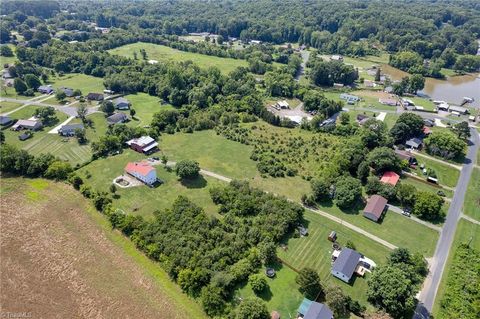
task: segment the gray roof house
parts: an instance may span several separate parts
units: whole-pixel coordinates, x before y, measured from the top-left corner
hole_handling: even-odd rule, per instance
[[[116,113],[106,118],[109,125],[126,122],[128,119],[127,115],[123,113],[119,112],[120,113]]]
[[[130,105],[130,102],[126,99],[122,97],[119,97],[113,101],[115,108],[121,110],[125,110],[129,109]]]
[[[0,116],[0,126],[6,126],[10,125],[13,121],[10,117],[6,116]]]
[[[83,131],[84,127],[83,124],[69,124],[67,125],[63,125],[58,131],[59,134],[63,136],[72,136],[75,134],[75,130],[78,129],[82,129]]]
[[[39,87],[38,87],[37,91],[44,94],[49,94],[53,92],[54,91],[52,87],[50,86],[41,86]]]
[[[413,149],[417,149],[421,148],[422,142],[422,140],[418,138],[413,138],[407,141],[406,141],[405,145]]]
[[[316,302],[312,302],[307,312],[304,316],[303,318],[306,319],[332,319],[333,317],[333,313],[326,305]]]
[[[333,319],[333,313],[327,305],[320,303],[304,298],[297,312],[304,319]]]
[[[360,253],[356,252],[356,251],[349,248],[343,248],[334,263],[331,271],[332,275],[338,278],[347,283],[350,281],[353,275],[361,257]]]
[[[73,97],[74,95],[74,90],[70,88],[62,87],[59,89],[64,92],[67,97]]]
[[[104,98],[103,94],[99,93],[88,93],[87,97],[86,95],[87,100],[103,101],[104,99]]]

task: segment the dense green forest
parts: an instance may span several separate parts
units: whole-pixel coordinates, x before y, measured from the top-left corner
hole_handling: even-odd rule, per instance
[[[376,49],[375,43],[380,43],[390,52],[409,50],[416,52],[427,58],[439,56],[446,48],[451,48],[458,54],[475,54],[477,49],[476,40],[480,33],[479,2],[472,0],[454,1],[450,0],[438,1],[390,1],[339,1],[335,2],[314,0],[304,1],[261,1],[187,1],[95,2],[94,6],[91,1],[64,1],[59,3],[52,1],[44,1],[36,3],[27,1],[2,1],[2,13],[9,15],[2,23],[2,41],[6,30],[16,29],[19,24],[35,24],[35,18],[25,16],[30,15],[46,18],[53,17],[51,23],[68,30],[86,30],[83,21],[96,22],[99,27],[113,27],[132,30],[144,30],[145,34],[158,35],[182,35],[192,32],[207,32],[219,34],[226,38],[235,37],[245,40],[255,39],[272,43],[297,42],[330,52],[362,54],[362,51]]]

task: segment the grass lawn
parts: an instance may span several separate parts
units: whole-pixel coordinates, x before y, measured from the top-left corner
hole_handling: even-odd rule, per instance
[[[267,278],[264,274],[264,267],[258,272],[264,275],[267,281],[269,288],[258,296],[265,301],[270,312],[274,310],[278,311],[282,318],[288,318],[292,315],[295,315],[298,308],[304,296],[298,291],[298,286],[295,282],[295,280],[297,273],[283,264],[278,264],[274,267],[276,270],[276,274],[274,278]],[[243,298],[243,299],[256,296],[251,287],[250,284],[245,284],[238,289],[235,293],[235,298]]]
[[[81,90],[82,94],[86,95],[90,92],[102,93],[104,89],[103,82],[102,78],[92,76],[79,73],[73,73],[69,74],[66,74],[62,76],[57,76],[49,78],[49,84],[53,86],[56,90],[61,87],[66,87]],[[52,98],[55,99],[55,97]]]
[[[408,99],[412,101],[416,106],[420,106],[424,108],[424,110],[432,112],[434,112],[435,105],[434,105],[433,101],[431,101],[427,99],[419,97],[405,97]]]
[[[394,125],[399,117],[399,115],[398,114],[388,113],[387,114],[384,121],[389,129],[391,129]]]
[[[140,49],[144,49],[147,53],[147,60],[151,59],[159,61],[175,61],[177,62],[189,60],[197,64],[201,67],[207,68],[210,67],[218,67],[222,72],[226,74],[241,66],[247,67],[247,62],[244,60],[228,58],[223,58],[188,52],[177,50],[166,46],[141,42],[127,45],[125,45],[108,51],[112,54],[124,56],[132,58],[135,51],[141,59]]]
[[[190,159],[198,161],[201,167],[226,176],[232,178],[237,178],[241,179],[245,178],[249,179],[257,175],[256,163],[250,159],[252,147],[240,143],[228,140],[225,138],[216,134],[213,130],[195,132],[192,134],[185,133],[167,134],[163,134],[160,138],[159,146],[162,151],[170,160],[175,161],[186,159]]]
[[[366,237],[310,211],[305,212],[305,218],[309,232],[309,236],[298,238],[292,238],[288,240],[286,250],[278,248],[278,256],[296,270],[300,270],[305,267],[311,267],[319,272],[322,282],[327,283],[332,283],[339,286],[354,299],[367,306],[366,293],[367,287],[366,280],[362,278],[357,278],[352,284],[347,284],[331,276],[331,262],[332,244],[327,238],[332,229],[336,231],[338,236],[338,241],[342,246],[349,240],[355,244],[358,251],[374,261],[379,265],[383,264],[386,260],[387,255],[391,252],[389,249],[372,241]]]
[[[469,243],[474,249],[480,250],[480,226],[472,223],[468,221],[461,218],[458,223],[455,235],[454,241],[451,248],[447,261],[443,275],[438,290],[432,312],[435,317],[437,317],[440,309],[440,303],[443,298],[445,292],[446,286],[446,282],[449,274],[450,266],[453,260],[453,257],[458,246],[463,243]]]
[[[131,94],[124,97],[132,103],[131,108],[136,111],[135,117],[136,118],[129,122],[129,125],[139,126],[143,126],[150,125],[154,114],[162,109],[169,108],[173,108],[170,104],[162,104],[160,99],[157,97],[149,95],[145,93],[138,93],[136,94]],[[125,112],[129,114],[129,110]]]
[[[457,181],[460,175],[460,171],[452,167],[438,162],[427,158],[422,156],[415,156],[419,164],[416,169],[411,169],[412,173],[416,173],[420,177],[425,177],[420,169],[420,165],[424,164],[427,169],[429,168],[434,170],[437,176],[439,184],[444,185],[450,187],[456,187]]]
[[[20,100],[28,100],[41,95],[41,93],[37,92],[34,93],[34,96],[30,96],[18,95],[13,87],[7,87],[5,88],[6,92],[2,89],[1,91],[0,89],[0,95],[1,97],[12,98]]]
[[[436,193],[440,190],[444,192],[446,196],[446,197],[451,198],[453,197],[453,191],[449,190],[450,189],[445,189],[435,185],[427,182],[423,182],[412,177],[406,176],[400,180],[403,183],[412,185],[416,187],[418,191],[426,191],[434,193]]]
[[[342,211],[332,203],[325,203],[317,208],[343,219],[397,246],[407,248],[413,251],[420,252],[426,257],[434,255],[433,254],[439,233],[434,230],[409,219],[409,218],[390,211],[386,213],[381,223],[376,223],[364,217],[363,212],[364,205],[346,211]]]
[[[258,188],[263,189],[276,194],[284,196],[292,200],[299,202],[301,201],[301,196],[304,194],[309,194],[311,191],[310,181],[305,180],[298,176],[290,177],[278,178],[268,177],[264,178],[259,175],[249,180],[251,185]]]
[[[2,114],[13,110],[22,106],[22,104],[13,102],[1,101],[0,104],[0,114]]]
[[[466,195],[464,202],[463,213],[472,217],[480,221],[480,168],[474,168],[471,176]]]
[[[9,57],[4,56],[0,56],[0,63],[2,66],[3,68],[3,65],[9,63],[7,64],[12,64],[18,61],[16,56],[15,47],[13,44],[7,44],[6,46],[10,47],[10,48],[13,52],[13,56]],[[2,45],[3,47],[3,44]]]
[[[162,210],[170,207],[175,199],[180,195],[186,196],[199,206],[205,209],[206,212],[214,214],[217,210],[210,197],[209,188],[213,186],[223,185],[221,181],[208,177],[200,177],[194,181],[186,182],[180,182],[174,172],[167,171],[162,165],[156,166],[157,175],[164,183],[156,188],[150,188],[144,185],[124,189],[117,187],[119,198],[114,199],[113,204],[114,206],[123,210],[127,213],[131,213],[146,216],[150,216],[156,210]],[[111,157],[96,160],[81,168],[78,172],[86,184],[99,191],[108,191],[113,179],[123,174],[123,169],[128,162],[141,160],[147,158],[145,156],[127,148],[122,154]],[[87,178],[88,172],[92,176]]]

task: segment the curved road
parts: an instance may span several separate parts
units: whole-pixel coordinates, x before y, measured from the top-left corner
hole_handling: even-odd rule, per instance
[[[419,297],[420,302],[416,309],[416,313],[413,318],[429,318],[425,310],[429,312],[432,310],[437,292],[443,273],[445,266],[454,237],[458,221],[461,216],[461,212],[467,188],[476,159],[477,153],[480,143],[479,133],[474,128],[470,129],[472,135],[470,139],[470,143],[465,160],[455,191],[442,231],[440,235],[432,261],[430,272],[424,283],[422,290]]]

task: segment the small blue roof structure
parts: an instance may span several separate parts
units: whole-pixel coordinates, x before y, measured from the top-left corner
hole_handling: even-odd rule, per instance
[[[304,298],[298,310],[298,313],[302,315],[305,315],[310,307],[313,301],[310,300],[306,298]]]

